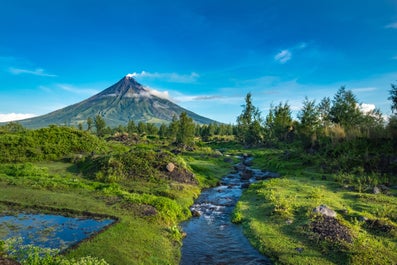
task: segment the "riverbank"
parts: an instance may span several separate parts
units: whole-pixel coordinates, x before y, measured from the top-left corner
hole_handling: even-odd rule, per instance
[[[239,220],[242,224],[244,231],[252,244],[263,253],[279,264],[397,264],[397,205],[396,190],[388,188],[374,194],[373,188],[357,189],[345,181],[346,176],[320,173],[322,169],[302,165],[302,161],[288,157],[280,150],[255,150],[254,167],[278,172],[283,176],[279,179],[267,180],[253,184],[244,192],[236,207],[235,214],[239,216]],[[329,219],[314,214],[313,209],[320,205],[326,205],[337,213],[335,226],[342,229],[332,230],[332,226],[324,221]],[[351,240],[343,239],[337,234],[345,230]]]
[[[178,264],[180,260],[180,248],[182,236],[177,224],[190,216],[189,206],[193,204],[193,199],[197,197],[201,188],[211,186],[218,182],[221,177],[231,171],[234,162],[232,158],[227,159],[209,148],[198,148],[193,152],[182,153],[177,157],[167,155],[174,165],[175,173],[181,172],[176,167],[188,169],[194,173],[197,183],[186,183],[172,179],[161,179],[156,182],[152,180],[138,179],[116,183],[100,182],[78,171],[75,164],[62,162],[53,162],[25,163],[2,165],[0,176],[0,201],[12,202],[22,205],[24,209],[43,209],[47,212],[55,212],[59,214],[86,212],[115,217],[119,221],[103,232],[79,244],[77,248],[69,249],[65,256],[70,259],[90,256],[105,260],[110,264],[120,265],[141,264]],[[0,202],[0,212],[10,212],[15,205]],[[156,163],[163,162],[157,159]],[[16,169],[19,174],[14,174]]]

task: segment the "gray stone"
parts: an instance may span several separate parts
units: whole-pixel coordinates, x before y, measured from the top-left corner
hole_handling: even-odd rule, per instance
[[[314,213],[318,213],[324,216],[332,217],[336,217],[337,213],[336,212],[325,205],[322,205],[315,207],[313,210]]]
[[[375,186],[373,189],[373,194],[380,194],[381,193],[381,189],[379,187]]]

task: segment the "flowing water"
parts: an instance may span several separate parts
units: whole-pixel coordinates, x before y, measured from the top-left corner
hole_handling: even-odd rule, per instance
[[[31,244],[37,246],[45,248],[50,248],[64,250],[69,247],[74,245],[83,240],[95,234],[114,222],[114,220],[107,218],[108,219],[79,218],[67,217],[59,215],[43,214],[36,214],[21,213],[14,215],[8,215],[0,216],[0,240],[5,240],[9,238],[21,238],[23,245]]]
[[[271,264],[270,260],[253,248],[242,232],[241,226],[231,223],[231,214],[238,200],[242,193],[242,188],[257,179],[268,177],[270,173],[265,173],[258,170],[253,170],[243,164],[249,164],[249,158],[246,158],[242,163],[237,166],[238,172],[228,175],[222,179],[220,186],[204,190],[191,208],[192,212],[200,216],[191,218],[191,219],[181,224],[182,228],[186,235],[183,241],[181,265],[204,264],[226,264],[230,265],[235,264]]]

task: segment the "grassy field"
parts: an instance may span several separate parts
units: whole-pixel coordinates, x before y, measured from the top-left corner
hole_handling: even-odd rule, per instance
[[[198,195],[202,187],[214,184],[225,174],[230,171],[232,166],[231,161],[225,162],[223,157],[217,155],[210,149],[199,149],[195,151],[178,156],[179,162],[194,172],[200,184],[190,184],[166,180],[155,183],[153,181],[137,180],[128,184],[108,183],[100,182],[82,175],[74,164],[61,162],[46,162],[11,164],[2,164],[0,170],[0,211],[5,212],[20,210],[35,210],[53,212],[86,212],[115,216],[119,221],[104,232],[82,243],[76,248],[72,249],[65,254],[67,258],[76,258],[91,256],[103,259],[110,264],[120,265],[141,264],[178,264],[180,259],[180,250],[182,235],[178,223],[190,216],[189,206]],[[8,205],[7,202],[18,203],[18,207]]]
[[[252,185],[246,190],[238,203],[234,213],[234,219],[242,223],[244,231],[254,246],[266,255],[272,258],[276,264],[397,264],[397,205],[396,190],[391,189],[381,194],[373,194],[368,180],[357,183],[348,182],[349,178],[344,175],[337,175],[323,174],[319,168],[306,166],[302,166],[302,161],[292,157],[285,159],[285,153],[279,150],[255,150],[254,167],[280,172],[282,178],[262,181]],[[313,225],[319,217],[313,214],[313,208],[320,205],[326,205],[337,212],[337,220],[340,225],[347,228],[352,239],[351,242],[336,239],[331,237],[324,238],[313,231]],[[330,234],[334,231],[324,231]]]

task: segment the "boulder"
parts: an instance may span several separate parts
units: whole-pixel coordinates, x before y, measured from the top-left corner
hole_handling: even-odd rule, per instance
[[[253,177],[253,171],[251,169],[247,169],[247,168],[242,172],[241,177],[242,180],[247,180]]]
[[[315,207],[313,210],[314,213],[316,213],[320,214],[324,216],[331,217],[336,217],[337,213],[336,212],[325,205],[322,205]]]
[[[200,217],[201,215],[202,214],[198,211],[194,209],[192,209],[191,212],[192,216],[195,217]]]
[[[175,165],[174,164],[170,162],[170,163],[167,164],[166,168],[168,172],[173,172],[175,168]]]
[[[380,194],[381,193],[381,189],[379,187],[375,186],[373,189],[373,194]]]

